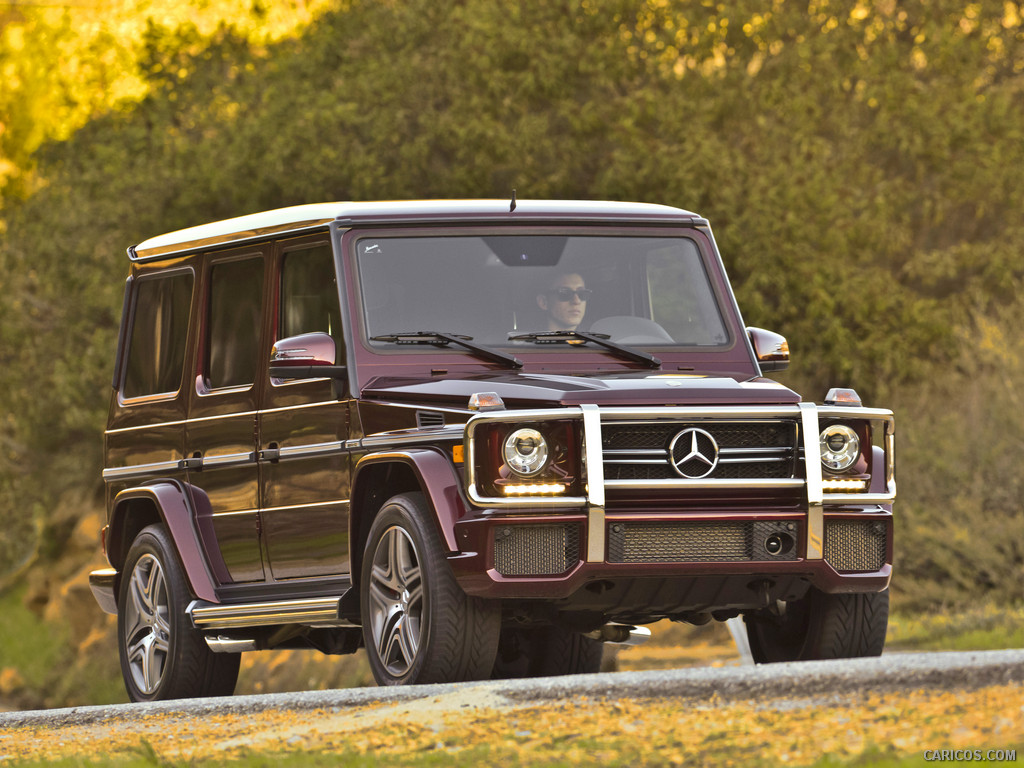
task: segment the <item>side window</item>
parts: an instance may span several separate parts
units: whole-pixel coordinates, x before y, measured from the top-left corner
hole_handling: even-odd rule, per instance
[[[181,385],[193,286],[193,274],[180,272],[165,277],[144,278],[139,281],[135,298],[135,306],[122,394],[126,398],[177,392]]]
[[[211,270],[208,326],[206,372],[207,386],[211,388],[235,387],[253,384],[259,363],[259,342],[261,323],[262,290],[264,269],[262,257],[216,263]]]
[[[312,248],[285,253],[281,278],[281,305],[278,339],[316,331],[328,333],[334,338],[338,351],[338,359],[343,361],[343,340],[338,299],[338,291],[331,248],[327,245],[320,245]]]

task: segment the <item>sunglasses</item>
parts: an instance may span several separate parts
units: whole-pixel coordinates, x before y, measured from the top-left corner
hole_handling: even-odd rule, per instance
[[[585,288],[574,289],[567,287],[560,287],[549,292],[559,301],[564,302],[571,301],[574,295],[582,302],[585,302],[594,295],[592,290]]]

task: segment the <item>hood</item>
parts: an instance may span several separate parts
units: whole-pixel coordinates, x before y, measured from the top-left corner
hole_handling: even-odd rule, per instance
[[[550,407],[595,404],[608,406],[695,405],[774,405],[800,403],[799,395],[778,383],[764,378],[744,380],[727,376],[672,374],[632,374],[597,376],[573,376],[523,373],[497,373],[457,377],[433,377],[428,379],[380,378],[372,380],[362,391],[363,399],[403,402],[420,405],[465,408],[471,395],[480,392],[496,392],[509,407]]]

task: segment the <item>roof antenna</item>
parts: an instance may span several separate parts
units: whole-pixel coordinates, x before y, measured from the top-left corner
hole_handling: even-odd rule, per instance
[[[509,212],[514,212],[516,208],[517,203],[516,202],[516,189],[513,189],[512,194]]]

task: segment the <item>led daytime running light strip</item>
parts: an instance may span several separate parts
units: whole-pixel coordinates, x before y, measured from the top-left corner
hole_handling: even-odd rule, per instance
[[[863,492],[867,490],[868,486],[868,481],[864,479],[824,479],[822,484],[824,492]]]
[[[548,483],[546,484],[532,484],[512,485],[504,486],[503,490],[506,495],[556,495],[564,493],[566,489],[566,485],[559,483]]]

